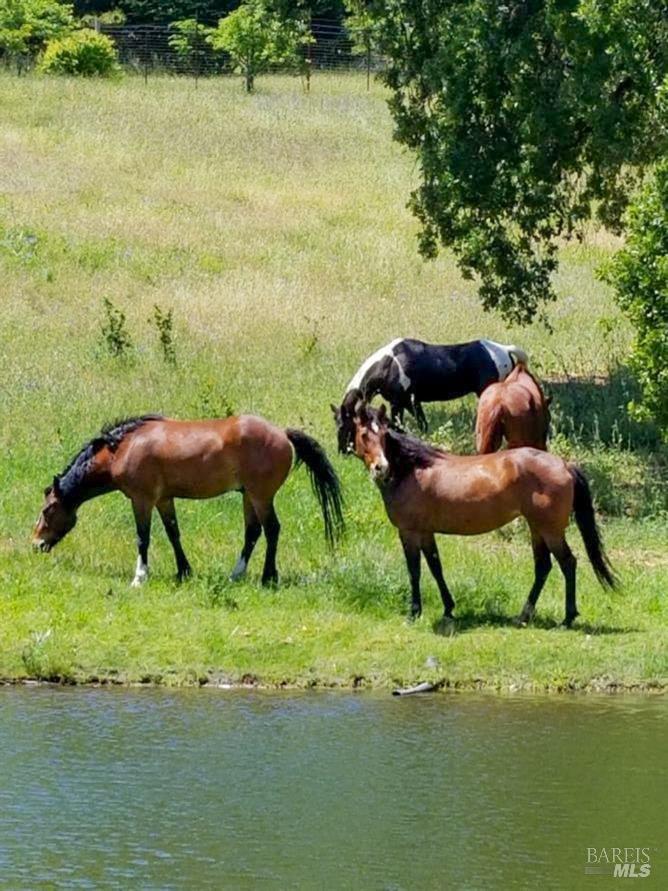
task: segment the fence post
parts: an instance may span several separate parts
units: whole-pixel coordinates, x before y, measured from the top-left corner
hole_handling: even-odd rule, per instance
[[[148,76],[149,53],[148,50],[148,26],[144,25],[144,83],[147,84]]]
[[[197,12],[195,18],[195,37],[194,42],[195,64],[195,88],[197,89],[198,85],[199,71],[199,17]]]
[[[310,88],[312,64],[312,40],[314,39],[313,35],[312,18],[312,13],[309,13],[308,20],[309,43],[307,45],[307,54],[306,87],[306,91],[310,93]]]

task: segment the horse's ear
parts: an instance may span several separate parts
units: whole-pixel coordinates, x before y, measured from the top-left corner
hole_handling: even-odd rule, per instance
[[[330,408],[335,417],[337,416],[338,410],[337,406],[336,406],[332,403],[330,403]]]
[[[58,476],[54,476],[52,485],[51,489],[56,496],[60,497],[61,493],[60,481]]]
[[[387,423],[387,414],[386,407],[385,403],[381,403],[380,407],[377,414],[378,420],[382,423]]]
[[[366,403],[360,398],[355,404],[353,412],[353,417],[359,417],[361,420],[366,422],[368,416]]]

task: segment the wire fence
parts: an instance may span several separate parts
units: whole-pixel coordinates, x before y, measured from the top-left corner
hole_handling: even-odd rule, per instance
[[[116,46],[121,64],[124,68],[143,74],[145,78],[158,73],[204,77],[231,73],[232,67],[229,57],[224,53],[215,50],[198,31],[185,51],[177,49],[174,29],[168,25],[156,25],[152,24],[130,25],[99,24],[96,29],[111,38]],[[317,70],[365,71],[368,77],[383,66],[382,57],[372,52],[356,52],[349,32],[339,23],[315,20],[311,24],[311,33],[315,41],[301,48],[301,64],[296,68],[307,77]]]

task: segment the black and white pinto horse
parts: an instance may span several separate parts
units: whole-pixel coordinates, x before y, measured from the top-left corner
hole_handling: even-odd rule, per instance
[[[375,352],[364,361],[349,383],[340,407],[331,406],[336,421],[339,449],[343,454],[349,450],[354,432],[353,418],[358,401],[370,402],[375,395],[380,395],[390,404],[392,423],[403,424],[404,410],[413,415],[421,431],[426,431],[428,426],[422,406],[422,402],[447,401],[472,393],[479,395],[489,384],[504,380],[519,361],[528,366],[528,359],[525,351],[514,345],[504,345],[485,339],[450,345],[436,345],[413,339],[400,338],[392,341]]]

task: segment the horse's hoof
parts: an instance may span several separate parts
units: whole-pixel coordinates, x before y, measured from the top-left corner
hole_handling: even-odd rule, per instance
[[[241,556],[233,568],[229,577],[230,581],[234,582],[239,580],[245,576],[247,568],[247,562]]]
[[[177,573],[176,579],[178,583],[182,583],[190,578],[192,574],[192,570],[189,566],[188,568],[184,570]]]
[[[279,578],[277,574],[271,576],[266,578],[262,577],[262,586],[266,588],[274,588],[278,587]]]
[[[526,627],[534,617],[535,611],[534,607],[530,605],[524,607],[518,616],[517,616],[512,620],[515,627]]]
[[[439,621],[436,630],[437,633],[442,636],[453,636],[456,632],[456,623],[454,617],[450,616],[443,616]]]

